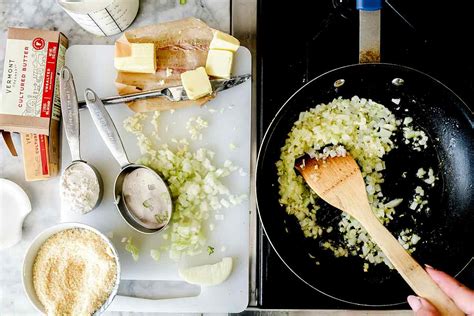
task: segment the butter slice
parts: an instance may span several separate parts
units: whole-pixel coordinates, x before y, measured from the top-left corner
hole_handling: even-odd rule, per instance
[[[233,52],[224,50],[217,50],[211,49],[208,53],[206,64],[206,71],[208,75],[221,78],[229,78],[231,73],[233,60]]]
[[[189,99],[194,100],[201,98],[212,93],[212,87],[207,73],[204,67],[200,67],[194,70],[188,71],[181,74],[181,78],[182,84],[186,92]]]
[[[124,57],[115,57],[114,62],[115,68],[120,71],[139,73],[155,73],[156,67],[156,61],[155,48],[153,43],[131,43],[131,55]]]
[[[229,51],[236,52],[240,46],[240,42],[234,37],[230,35],[220,31],[214,31],[213,38],[210,44],[210,49],[226,50]]]

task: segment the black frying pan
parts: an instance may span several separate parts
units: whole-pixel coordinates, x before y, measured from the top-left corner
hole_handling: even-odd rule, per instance
[[[296,218],[287,214],[279,202],[276,162],[280,156],[280,151],[291,128],[301,112],[338,97],[349,98],[355,96],[369,98],[386,106],[399,118],[412,116],[416,126],[424,130],[430,138],[428,149],[421,152],[414,151],[399,140],[400,147],[391,151],[385,158],[386,166],[382,191],[389,199],[403,197],[405,201],[396,208],[396,218],[387,226],[389,230],[396,233],[405,228],[411,228],[422,238],[413,257],[422,264],[426,263],[455,275],[465,267],[474,256],[474,202],[473,193],[474,153],[473,114],[464,102],[452,91],[434,78],[411,68],[389,64],[356,64],[332,70],[308,82],[287,100],[271,123],[264,137],[258,156],[256,183],[257,205],[263,228],[274,249],[290,270],[304,282],[316,290],[336,299],[350,303],[374,306],[402,304],[411,290],[395,270],[391,270],[383,264],[371,267],[368,272],[363,272],[363,260],[357,257],[335,258],[331,251],[323,250],[318,240],[304,237]],[[429,196],[430,211],[417,213],[407,207],[419,180],[414,176],[419,167],[433,168],[439,179]],[[340,218],[340,211],[320,201],[322,209],[318,211],[318,223],[325,228],[331,225],[336,228]],[[335,88],[335,82],[344,78],[344,85]],[[341,238],[335,228],[332,233],[334,239]],[[403,171],[407,171],[407,178],[400,177]],[[398,106],[391,99],[401,99]],[[312,260],[308,253],[317,258]],[[316,259],[321,265],[315,264]]]

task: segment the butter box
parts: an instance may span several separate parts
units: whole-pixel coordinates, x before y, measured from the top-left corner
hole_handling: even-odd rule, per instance
[[[59,136],[49,136],[38,134],[21,134],[21,139],[25,179],[29,181],[45,180],[58,175],[60,167],[59,160]]]
[[[0,129],[13,132],[49,135],[52,125],[51,120],[60,121],[60,105],[57,72],[64,64],[64,57],[68,42],[67,38],[60,32],[17,28],[9,28],[7,38],[2,86],[2,102],[0,106]]]
[[[60,149],[60,116],[59,77],[58,73],[64,64],[65,53],[68,45],[68,40],[61,32],[51,31],[15,28],[9,28],[8,31],[2,87],[2,101],[0,105],[0,130],[21,133],[21,138],[25,177],[27,181],[43,180],[57,175],[59,171]]]

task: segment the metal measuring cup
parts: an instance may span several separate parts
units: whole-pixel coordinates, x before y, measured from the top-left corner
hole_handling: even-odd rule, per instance
[[[97,180],[99,192],[95,192],[97,196],[97,199],[92,209],[85,212],[86,213],[93,210],[100,204],[103,193],[103,181],[97,169],[82,159],[80,153],[80,124],[79,109],[75,87],[72,73],[65,65],[60,72],[60,94],[62,118],[66,137],[70,149],[72,162],[64,171],[62,174],[61,185],[63,182],[63,178],[70,170],[72,173],[72,168],[82,168],[93,179]]]
[[[155,233],[165,228],[168,224],[171,218],[173,207],[171,196],[168,187],[161,177],[154,170],[142,165],[131,163],[128,158],[117,130],[109,114],[105,108],[100,98],[90,89],[86,89],[84,94],[86,103],[92,118],[102,138],[114,157],[120,165],[121,169],[115,180],[114,191],[115,204],[119,212],[125,221],[134,229],[142,233],[149,234]],[[136,169],[141,169],[154,176],[165,193],[162,199],[167,199],[167,206],[165,211],[167,216],[161,227],[153,228],[149,228],[144,226],[141,221],[132,210],[125,197],[128,192],[124,191],[124,180]]]

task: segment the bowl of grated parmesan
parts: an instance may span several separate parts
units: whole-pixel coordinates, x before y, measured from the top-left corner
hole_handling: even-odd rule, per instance
[[[23,273],[22,277],[24,289],[30,301],[40,313],[50,315],[99,315],[109,306],[117,293],[120,280],[120,264],[116,250],[108,238],[96,229],[80,223],[62,223],[46,229],[35,238],[25,254],[23,265]]]

